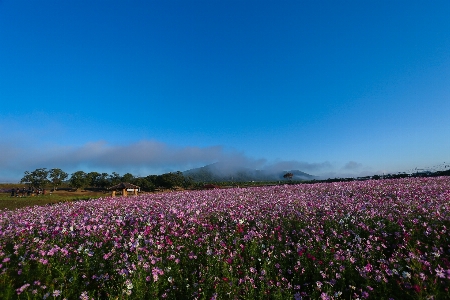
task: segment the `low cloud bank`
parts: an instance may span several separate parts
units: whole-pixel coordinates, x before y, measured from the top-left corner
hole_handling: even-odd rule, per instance
[[[82,170],[86,172],[94,171],[111,173],[116,172],[123,174],[129,172],[137,176],[145,176],[151,174],[161,174],[166,172],[183,171],[219,162],[221,167],[217,172],[229,173],[244,168],[264,170],[271,172],[276,172],[292,170],[299,170],[322,178],[334,173],[332,164],[328,162],[312,163],[292,160],[288,161],[269,161],[264,158],[254,159],[241,152],[233,151],[228,151],[222,146],[201,147],[189,146],[183,147],[169,145],[155,140],[144,140],[126,145],[111,145],[104,141],[91,142],[80,146],[67,146],[55,145],[18,147],[13,144],[1,142],[2,152],[0,159],[0,182],[18,182],[23,176],[25,171],[32,171],[38,168],[60,168],[70,174],[78,170]],[[355,162],[349,162],[343,167],[347,172],[356,169],[360,169],[361,165]]]

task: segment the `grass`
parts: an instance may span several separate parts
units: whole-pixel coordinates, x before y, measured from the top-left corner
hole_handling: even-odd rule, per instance
[[[52,204],[82,200],[93,199],[110,195],[100,192],[78,191],[57,191],[45,195],[41,195],[20,197],[12,197],[10,193],[0,193],[0,210],[6,209],[11,210],[32,206],[36,205],[41,206]],[[5,185],[0,185],[0,188],[10,188]],[[21,188],[21,186],[15,185],[15,187]]]
[[[37,205],[42,206],[46,205],[51,204],[81,200],[84,200],[98,198],[101,196],[92,196],[94,197],[86,196],[70,196],[48,195],[44,195],[31,197],[11,197],[10,195],[2,193],[0,196],[0,210],[5,209],[12,210]]]

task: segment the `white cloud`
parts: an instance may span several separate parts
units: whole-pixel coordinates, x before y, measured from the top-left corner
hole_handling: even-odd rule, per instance
[[[351,170],[352,171],[361,169],[362,165],[363,164],[354,161],[350,161],[348,162],[344,165],[343,169],[347,170]]]
[[[241,152],[233,151],[226,151],[223,146],[198,147],[194,146],[178,146],[170,145],[154,140],[141,140],[141,141],[124,145],[113,145],[103,141],[89,142],[79,146],[23,144],[19,146],[3,141],[0,144],[3,150],[0,159],[0,181],[19,181],[25,171],[32,171],[38,168],[60,168],[70,174],[78,170],[105,172],[117,172],[121,174],[129,172],[137,176],[145,176],[151,174],[159,174],[178,170],[183,171],[213,163],[218,162],[227,169],[221,171],[229,171],[240,168],[264,169],[271,171],[278,171],[298,169],[313,174],[330,168],[331,164],[327,162],[321,163],[311,163],[295,161],[282,161],[268,162],[265,158],[254,159]]]

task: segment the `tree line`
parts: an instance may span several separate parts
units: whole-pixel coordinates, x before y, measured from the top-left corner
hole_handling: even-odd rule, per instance
[[[181,171],[167,173],[160,175],[150,175],[143,177],[136,177],[129,172],[123,175],[113,172],[110,174],[106,173],[77,171],[70,175],[59,168],[48,169],[44,168],[39,168],[31,172],[25,171],[24,176],[20,182],[27,185],[31,188],[40,189],[44,189],[50,187],[54,190],[58,189],[61,185],[68,186],[76,189],[85,188],[90,188],[104,190],[121,182],[128,182],[138,186],[144,191],[154,191],[157,189],[174,189],[175,187],[188,188],[201,188],[204,182],[212,182],[218,185],[229,185],[229,182],[219,182],[213,179],[211,175],[205,178],[201,181],[195,181],[191,176],[184,176]],[[284,179],[289,179],[289,184],[304,183],[335,182],[375,179],[390,179],[412,177],[450,176],[450,169],[443,171],[414,173],[410,174],[405,173],[381,175],[353,178],[338,178],[322,180],[312,180],[292,181],[293,174],[289,172],[283,175]]]
[[[136,177],[130,173],[122,175],[114,171],[110,174],[106,173],[77,171],[70,175],[62,170],[58,168],[49,169],[45,168],[39,168],[33,171],[25,171],[23,177],[20,182],[28,185],[33,188],[39,189],[43,189],[50,186],[53,190],[57,190],[62,184],[68,184],[70,187],[78,189],[83,188],[92,188],[104,190],[121,182],[127,182],[139,186],[144,191],[153,191],[159,188],[172,189],[176,187],[188,188],[194,186],[194,181],[189,177],[185,177],[181,171],[167,173],[160,175],[149,175],[145,177]]]

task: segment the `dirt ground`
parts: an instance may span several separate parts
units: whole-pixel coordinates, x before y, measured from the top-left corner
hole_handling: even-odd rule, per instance
[[[55,190],[57,191],[51,191],[46,193],[48,193],[61,196],[72,196],[76,197],[81,196],[104,196],[112,194],[110,193],[112,192],[108,192],[88,191],[82,190],[72,191],[61,190],[61,191]]]

